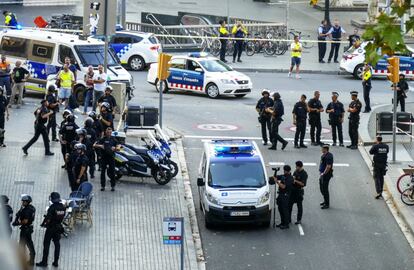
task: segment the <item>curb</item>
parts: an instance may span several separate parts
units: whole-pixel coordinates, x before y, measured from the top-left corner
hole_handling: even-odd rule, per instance
[[[242,68],[234,67],[234,70],[242,72],[253,73],[255,72],[260,73],[288,73],[290,69],[278,68],[273,68],[275,69],[269,68]],[[322,74],[337,75],[341,75],[346,74],[348,73],[337,70],[301,70],[300,73],[305,74]]]

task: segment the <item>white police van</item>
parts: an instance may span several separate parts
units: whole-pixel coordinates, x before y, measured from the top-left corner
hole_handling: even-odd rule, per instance
[[[13,67],[17,60],[22,61],[23,67],[27,68],[31,75],[30,79],[26,85],[26,90],[30,90],[44,92],[47,85],[54,84],[57,72],[60,70],[64,62],[65,57],[69,57],[77,69],[77,80],[73,90],[79,103],[83,101],[85,87],[84,76],[87,71],[87,66],[92,65],[96,71],[98,66],[104,62],[104,42],[93,38],[83,38],[77,35],[46,31],[36,30],[8,30],[0,33],[0,54],[5,55]],[[108,54],[108,82],[124,82],[130,90],[133,86],[132,76],[120,65],[115,55],[110,51]]]
[[[265,226],[270,226],[272,205],[271,200],[269,184],[263,158],[257,145],[254,141],[244,140],[212,140],[204,143],[204,150],[199,168],[199,175],[197,182],[200,201],[200,206],[204,214],[206,227],[209,228],[218,223],[260,223]]]
[[[235,71],[228,65],[214,57],[209,57],[205,54],[201,53],[191,53],[187,55],[177,55],[173,56],[170,62],[171,66],[169,70],[170,74],[166,81],[167,87],[166,91],[173,90],[181,90],[199,93],[205,93],[211,98],[217,98],[221,95],[233,95],[237,97],[242,97],[251,92],[252,86],[252,81],[248,76],[242,73]],[[155,85],[157,91],[159,91],[159,83],[157,77],[158,64],[156,63],[151,65],[148,72],[147,81],[151,84]]]

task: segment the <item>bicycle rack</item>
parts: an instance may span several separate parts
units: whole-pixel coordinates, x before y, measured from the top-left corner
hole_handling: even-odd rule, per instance
[[[165,38],[170,44],[174,44],[179,46],[181,49],[181,45],[178,42],[174,37],[171,37],[171,35],[168,31],[159,21],[152,13],[150,13],[146,15],[146,19],[152,23],[153,25],[157,26],[157,28],[160,33],[161,34],[166,35]]]

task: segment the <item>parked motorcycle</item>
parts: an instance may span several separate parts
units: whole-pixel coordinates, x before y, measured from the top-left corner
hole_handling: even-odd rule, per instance
[[[165,153],[166,157],[163,161],[170,167],[171,171],[172,177],[175,177],[178,173],[179,169],[177,163],[171,160],[172,151],[171,150],[170,145],[171,145],[169,136],[166,134],[164,132],[158,124],[154,126],[155,130],[156,138],[160,144],[161,150]]]

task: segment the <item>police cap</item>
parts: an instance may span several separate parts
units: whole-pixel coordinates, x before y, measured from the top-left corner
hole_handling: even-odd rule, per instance
[[[4,195],[1,195],[1,202],[2,204],[6,204],[10,201],[9,200],[8,196]]]
[[[358,96],[358,91],[352,91],[349,93],[353,96]]]
[[[77,130],[76,128],[76,132],[78,135],[82,135],[86,136],[87,134],[87,133],[86,129],[82,128],[78,128]]]
[[[339,93],[337,92],[332,92],[332,95],[338,97],[339,95]]]
[[[288,165],[284,165],[283,170],[289,172],[291,171],[291,167]]]
[[[21,201],[25,201],[29,203],[33,202],[32,201],[32,199],[30,195],[26,194],[22,194],[21,197]]]
[[[86,151],[86,147],[85,144],[80,143],[76,143],[78,144],[75,144],[74,149],[77,150],[81,150]]]
[[[261,93],[263,97],[264,94],[266,94],[270,95],[270,91],[267,89],[263,89]]]
[[[60,194],[57,192],[53,192],[51,193],[49,198],[52,203],[56,203],[60,202]]]
[[[321,147],[326,149],[329,150],[329,144],[323,144]]]
[[[274,92],[272,96],[274,97],[272,98],[279,99],[280,99],[281,96],[280,95],[278,92]]]
[[[109,91],[112,92],[113,90],[113,88],[111,86],[107,86],[105,90],[105,91]]]

